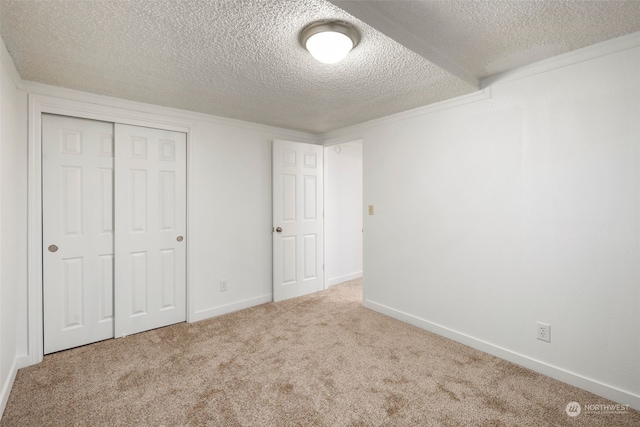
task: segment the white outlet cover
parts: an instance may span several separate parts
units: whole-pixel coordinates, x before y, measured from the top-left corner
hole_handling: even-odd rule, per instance
[[[539,322],[537,322],[537,339],[540,340],[547,342],[550,342],[550,325],[545,323]]]

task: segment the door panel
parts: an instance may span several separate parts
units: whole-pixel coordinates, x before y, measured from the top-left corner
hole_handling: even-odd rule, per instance
[[[186,320],[186,251],[184,238],[186,230],[186,137],[184,133],[116,124],[115,153],[116,158],[115,181],[116,190],[115,203],[115,224],[116,228],[115,249],[117,254],[115,266],[115,310],[116,316],[115,335],[119,337],[179,322]]]
[[[323,290],[323,147],[315,145],[275,140],[273,144],[273,212],[274,229],[273,236],[273,281],[274,302]]]
[[[113,145],[113,125],[109,123],[44,114],[42,118],[43,230],[44,350],[45,354],[113,337],[113,275],[112,264],[113,256],[112,197]]]

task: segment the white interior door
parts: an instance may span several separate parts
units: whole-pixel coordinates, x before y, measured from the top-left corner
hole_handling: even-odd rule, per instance
[[[273,144],[273,273],[273,288],[274,302],[323,290],[323,147],[318,145],[276,140]]]
[[[45,354],[113,337],[113,206],[112,202],[113,184],[113,124],[103,122],[50,115],[42,115],[43,255],[44,347]]]
[[[155,129],[115,124],[115,188],[115,251],[116,255],[115,266],[115,336],[119,337],[179,322],[186,320],[186,251],[184,238],[186,231],[186,134]]]

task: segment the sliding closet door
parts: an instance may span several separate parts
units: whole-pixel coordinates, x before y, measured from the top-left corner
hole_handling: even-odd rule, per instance
[[[186,320],[186,174],[186,134],[147,128],[115,124],[115,227],[116,231],[115,244],[116,259],[115,264],[115,336],[119,337],[179,322]]]
[[[42,118],[43,258],[44,348],[46,354],[114,337],[120,337],[186,320],[186,134],[61,116],[43,114]]]
[[[42,115],[43,261],[44,341],[45,354],[106,339],[113,337],[113,206],[112,202],[113,184],[113,124],[89,120],[50,115]]]

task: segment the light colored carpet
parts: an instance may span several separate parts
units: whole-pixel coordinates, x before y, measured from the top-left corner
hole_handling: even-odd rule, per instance
[[[43,363],[19,371],[0,426],[88,425],[301,426],[640,426],[640,413],[632,410],[607,415],[601,411],[584,411],[573,419],[565,413],[566,404],[574,400],[582,404],[609,404],[613,402],[361,307],[361,282],[354,281],[332,287],[327,291],[279,303],[271,303],[194,324],[184,323],[115,340],[110,340],[46,356]]]

